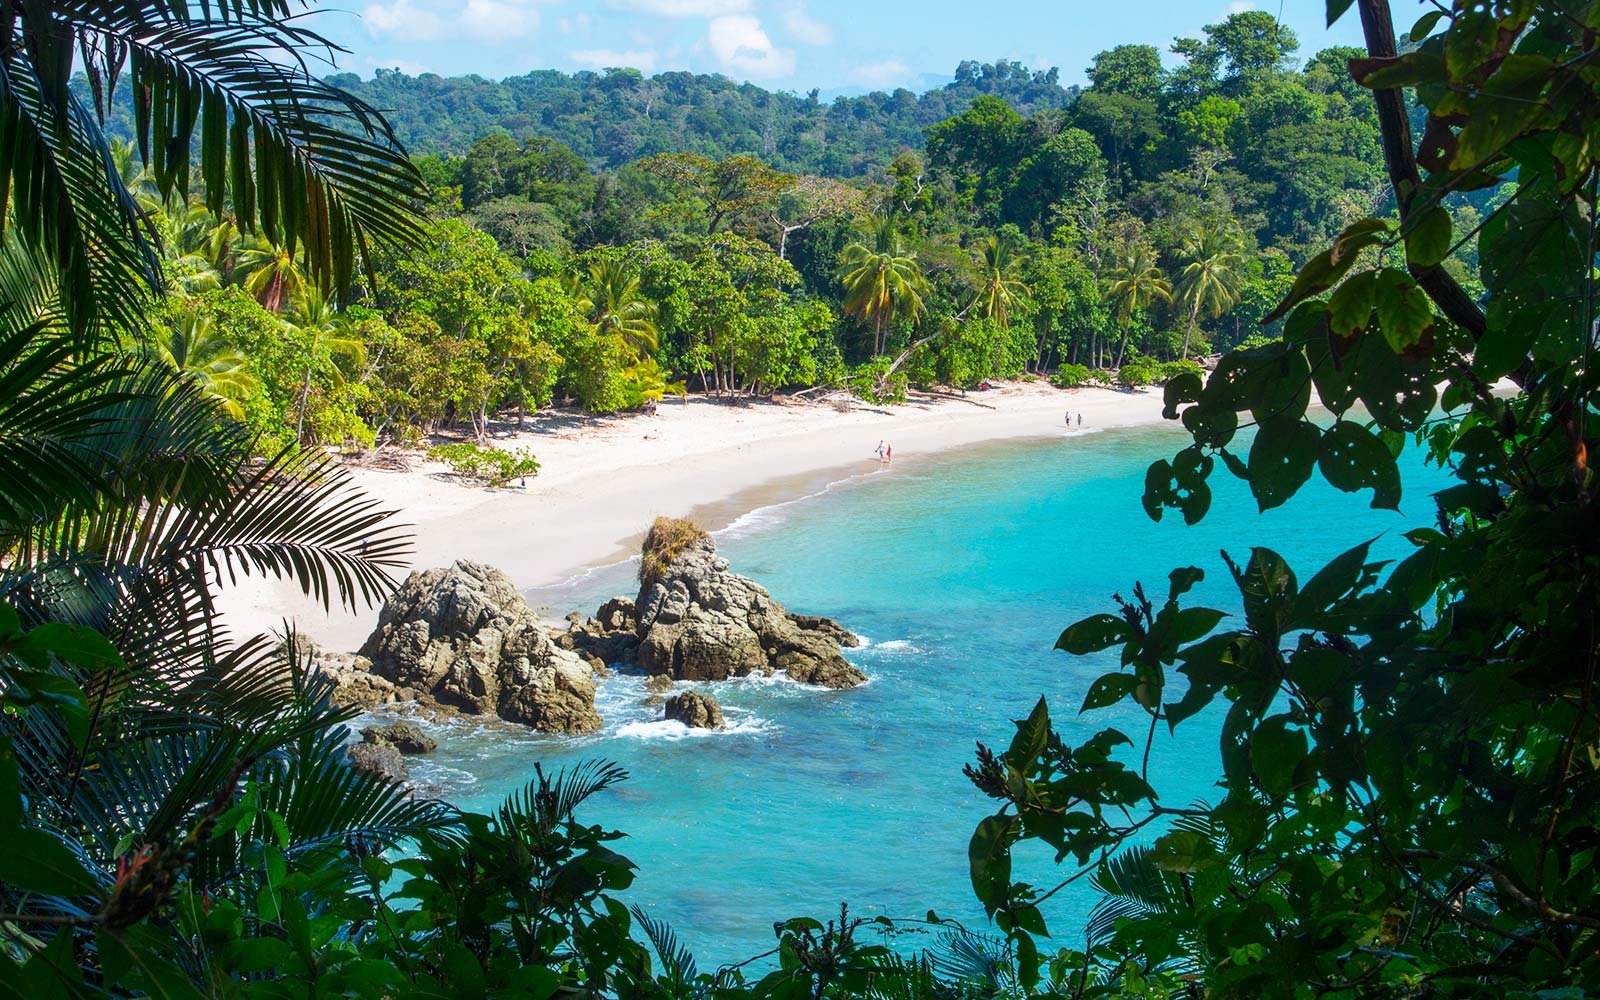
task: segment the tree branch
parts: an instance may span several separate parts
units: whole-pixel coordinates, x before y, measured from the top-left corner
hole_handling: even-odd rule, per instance
[[[1410,218],[1412,205],[1422,186],[1403,93],[1398,87],[1374,90],[1388,176],[1395,194],[1403,232]],[[1450,320],[1470,332],[1475,342],[1486,332],[1485,315],[1449,273],[1438,264],[1425,267],[1410,265],[1409,271],[1429,297]],[[1394,58],[1398,56],[1389,0],[1357,0],[1368,56],[1374,58]]]

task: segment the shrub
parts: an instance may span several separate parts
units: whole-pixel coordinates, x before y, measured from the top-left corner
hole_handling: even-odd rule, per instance
[[[1146,357],[1136,357],[1126,361],[1117,373],[1117,383],[1130,387],[1157,384],[1161,379],[1161,364],[1154,359]]]
[[[1050,378],[1051,384],[1063,388],[1072,388],[1090,384],[1094,379],[1094,372],[1085,365],[1068,363],[1061,365]]]
[[[852,369],[846,383],[850,391],[859,398],[874,404],[898,403],[905,400],[908,381],[903,369],[885,377],[890,361],[886,358],[879,357]]]
[[[641,549],[641,560],[638,577],[641,584],[647,586],[662,579],[671,565],[683,552],[709,535],[700,525],[686,518],[657,517],[648,531]]]
[[[1198,362],[1186,359],[1163,363],[1160,367],[1160,383],[1164,384],[1181,374],[1191,373],[1204,378],[1204,370]]]
[[[514,479],[536,475],[539,465],[532,453],[525,450],[513,451],[491,447],[483,447],[467,441],[436,446],[428,450],[429,457],[448,465],[455,474],[481,481],[491,486],[504,486]]]

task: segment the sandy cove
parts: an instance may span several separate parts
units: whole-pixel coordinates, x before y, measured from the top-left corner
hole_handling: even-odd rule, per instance
[[[689,514],[714,531],[755,507],[805,496],[831,481],[879,468],[873,453],[880,439],[894,447],[894,470],[913,468],[931,454],[987,442],[1060,435],[1065,412],[1082,413],[1084,429],[1122,427],[1160,422],[1161,390],[1129,392],[1100,388],[1061,390],[1042,383],[1016,383],[958,397],[917,395],[905,404],[883,407],[771,402],[728,403],[700,397],[662,402],[654,414],[593,417],[558,411],[531,417],[522,431],[495,438],[496,446],[532,449],[542,467],[525,489],[488,490],[460,482],[418,455],[406,472],[350,466],[355,483],[393,508],[413,532],[412,568],[441,566],[466,557],[501,568],[523,589],[554,585],[592,567],[633,555],[645,529],[656,516]],[[250,576],[223,591],[218,603],[234,637],[281,630],[286,619],[326,648],[354,650],[376,623],[377,608],[326,613],[291,585]]]

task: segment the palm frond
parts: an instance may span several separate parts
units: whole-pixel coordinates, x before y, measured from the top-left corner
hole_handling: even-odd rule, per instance
[[[664,921],[652,917],[638,905],[630,906],[630,911],[654,949],[660,961],[670,987],[670,996],[675,1000],[686,995],[686,991],[699,975],[696,961],[691,951],[679,942],[670,925]]]
[[[506,829],[548,831],[571,819],[579,806],[589,798],[627,779],[629,773],[619,765],[605,760],[589,760],[549,775],[536,763],[537,777],[505,800],[499,811],[499,819]]]

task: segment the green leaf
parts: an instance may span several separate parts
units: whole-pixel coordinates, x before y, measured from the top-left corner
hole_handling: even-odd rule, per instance
[[[1444,17],[1444,10],[1432,10],[1423,14],[1412,27],[1409,36],[1412,42],[1420,42],[1430,34],[1440,19]]]
[[[1308,742],[1304,730],[1288,728],[1289,717],[1280,715],[1267,719],[1255,729],[1250,738],[1251,763],[1264,790],[1274,795],[1283,795],[1292,788],[1295,770],[1308,754]]]
[[[1120,701],[1129,695],[1137,684],[1137,679],[1133,674],[1108,673],[1095,680],[1088,690],[1080,712],[1085,712],[1106,707]]]
[[[1296,620],[1301,626],[1310,627],[1339,600],[1351,591],[1360,581],[1373,540],[1368,540],[1336,557],[1314,575],[1297,594]]]
[[[1354,0],[1327,0],[1326,8],[1327,14],[1327,25],[1331,27],[1344,15],[1352,4]]]
[[[16,654],[37,666],[41,665],[39,658],[50,656],[91,673],[123,666],[123,660],[113,644],[101,634],[87,627],[63,623],[48,623],[29,630],[12,648]]]
[[[1225,612],[1211,608],[1195,607],[1180,610],[1174,617],[1170,637],[1175,643],[1182,644],[1193,642],[1209,634],[1226,615]]]
[[[1409,220],[1405,237],[1407,262],[1413,266],[1426,267],[1438,264],[1448,255],[1452,240],[1452,222],[1449,213],[1442,206],[1435,206],[1424,213]]]
[[[0,851],[0,881],[17,890],[56,896],[78,896],[95,892],[99,886],[92,874],[86,870],[76,854],[54,835],[38,829],[20,829],[7,836],[4,849]]]
[[[1075,656],[1079,656],[1100,651],[1127,640],[1130,634],[1127,624],[1123,619],[1109,614],[1102,613],[1087,617],[1070,626],[1062,632],[1055,647]]]
[[[1185,371],[1168,380],[1163,390],[1164,407],[1163,416],[1167,419],[1177,419],[1177,409],[1181,404],[1196,402],[1201,398],[1203,387],[1200,374],[1190,371]]]
[[[1195,873],[1218,863],[1219,859],[1215,845],[1198,831],[1178,830],[1166,834],[1156,840],[1151,849],[1151,860],[1160,869],[1171,872],[1184,873]]]
[[[1373,489],[1372,508],[1397,510],[1401,497],[1401,482],[1396,459],[1377,437],[1352,421],[1338,421],[1322,437],[1317,462],[1323,477],[1332,485],[1345,492]]]
[[[991,917],[1006,903],[1011,887],[1011,846],[1015,839],[1019,828],[1019,822],[1015,816],[988,816],[978,824],[969,844],[969,859],[970,877],[975,894]]]
[[[1292,622],[1298,591],[1297,581],[1287,562],[1278,553],[1263,547],[1252,548],[1251,557],[1243,571],[1229,559],[1228,564],[1241,594],[1249,627],[1259,633],[1274,636],[1283,634]]]
[[[1248,464],[1251,491],[1263,511],[1280,506],[1293,496],[1310,477],[1318,455],[1319,430],[1306,420],[1273,420],[1262,423],[1250,450]]]
[[[8,837],[11,831],[19,827],[22,821],[22,796],[18,763],[15,749],[8,737],[0,736],[0,838]]]
[[[1396,354],[1401,354],[1418,343],[1433,324],[1432,305],[1426,294],[1411,276],[1405,272],[1394,268],[1385,268],[1378,272],[1375,293],[1375,307],[1379,323],[1385,339]]]
[[[1374,303],[1377,271],[1364,271],[1347,278],[1331,296],[1328,309],[1329,328],[1336,336],[1347,337],[1366,329],[1370,321]]]

